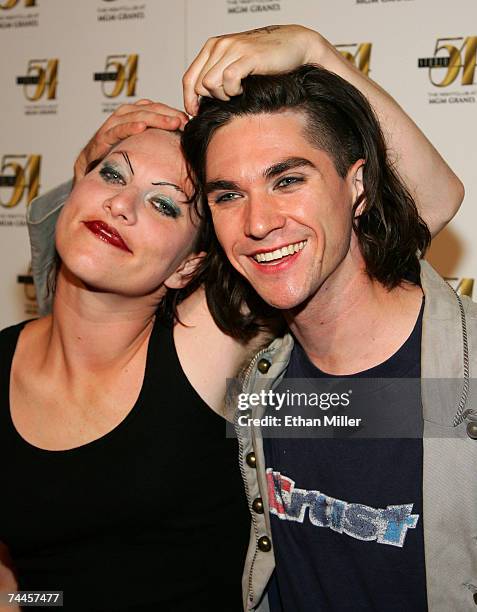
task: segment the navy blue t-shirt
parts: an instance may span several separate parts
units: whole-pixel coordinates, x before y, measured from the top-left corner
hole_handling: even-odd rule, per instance
[[[422,493],[423,448],[421,437],[376,439],[350,438],[293,439],[280,437],[263,437],[268,482],[272,532],[276,562],[276,569],[269,586],[269,599],[272,612],[352,611],[421,612],[427,610],[427,602],[423,536]],[[401,348],[386,362],[351,377],[419,379],[420,375],[422,310],[411,335]],[[286,376],[277,391],[287,390],[287,379],[312,379],[329,377],[313,365],[301,347],[296,342]],[[420,395],[417,391],[412,398],[406,397],[406,410],[422,416]],[[378,401],[382,407],[383,393],[381,388]],[[397,420],[401,417],[393,398]]]

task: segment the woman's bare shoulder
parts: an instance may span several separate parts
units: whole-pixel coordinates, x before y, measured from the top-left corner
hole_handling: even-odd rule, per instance
[[[218,412],[222,410],[226,387],[226,380],[235,377],[243,366],[253,357],[258,350],[269,343],[273,337],[273,332],[265,332],[258,334],[251,341],[244,343],[227,335],[217,327],[208,309],[204,290],[198,290],[181,304],[178,312],[181,322],[176,324],[174,334],[176,349],[184,372],[198,393],[210,407]]]

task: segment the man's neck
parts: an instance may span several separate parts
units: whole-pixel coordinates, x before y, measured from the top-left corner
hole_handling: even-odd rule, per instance
[[[381,284],[369,278],[363,269],[349,278],[337,279],[330,277],[308,303],[297,312],[287,312],[287,318],[290,329],[307,354],[312,363],[326,373],[340,375],[350,375],[369,369],[387,360],[402,346],[411,333],[419,313],[422,301],[422,292],[419,286],[408,283],[403,283],[392,290],[388,290]]]

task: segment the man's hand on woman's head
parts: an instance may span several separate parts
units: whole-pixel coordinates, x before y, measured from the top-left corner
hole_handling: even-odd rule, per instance
[[[197,113],[199,96],[211,96],[224,100],[241,93],[241,80],[251,74],[274,74],[294,69],[310,61],[316,61],[316,45],[321,37],[314,31],[299,25],[273,25],[254,30],[214,37],[207,41],[184,75],[183,80],[184,107],[191,116]],[[312,47],[314,52],[310,53]]]
[[[189,118],[184,112],[161,103],[155,103],[148,99],[142,99],[133,104],[121,105],[101,126],[78,156],[74,165],[74,175],[75,181],[83,177],[90,164],[106,155],[110,148],[125,138],[143,132],[146,128],[151,127],[172,131],[183,128]]]

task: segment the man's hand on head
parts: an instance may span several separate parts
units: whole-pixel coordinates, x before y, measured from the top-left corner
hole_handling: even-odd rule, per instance
[[[149,127],[159,128],[172,131],[183,128],[188,120],[187,116],[184,112],[161,103],[155,103],[147,99],[142,99],[133,104],[121,105],[101,126],[78,156],[74,165],[74,175],[75,181],[83,177],[89,165],[93,162],[103,157],[113,145],[130,136],[141,133]]]
[[[318,34],[312,30],[299,25],[273,25],[249,31],[210,38],[203,47],[184,75],[183,82],[184,105],[187,112],[192,115],[197,114],[199,96],[211,96],[225,100],[242,92],[241,80],[251,74],[274,74],[291,70],[313,60],[314,56],[310,55],[310,48],[315,47]]]

